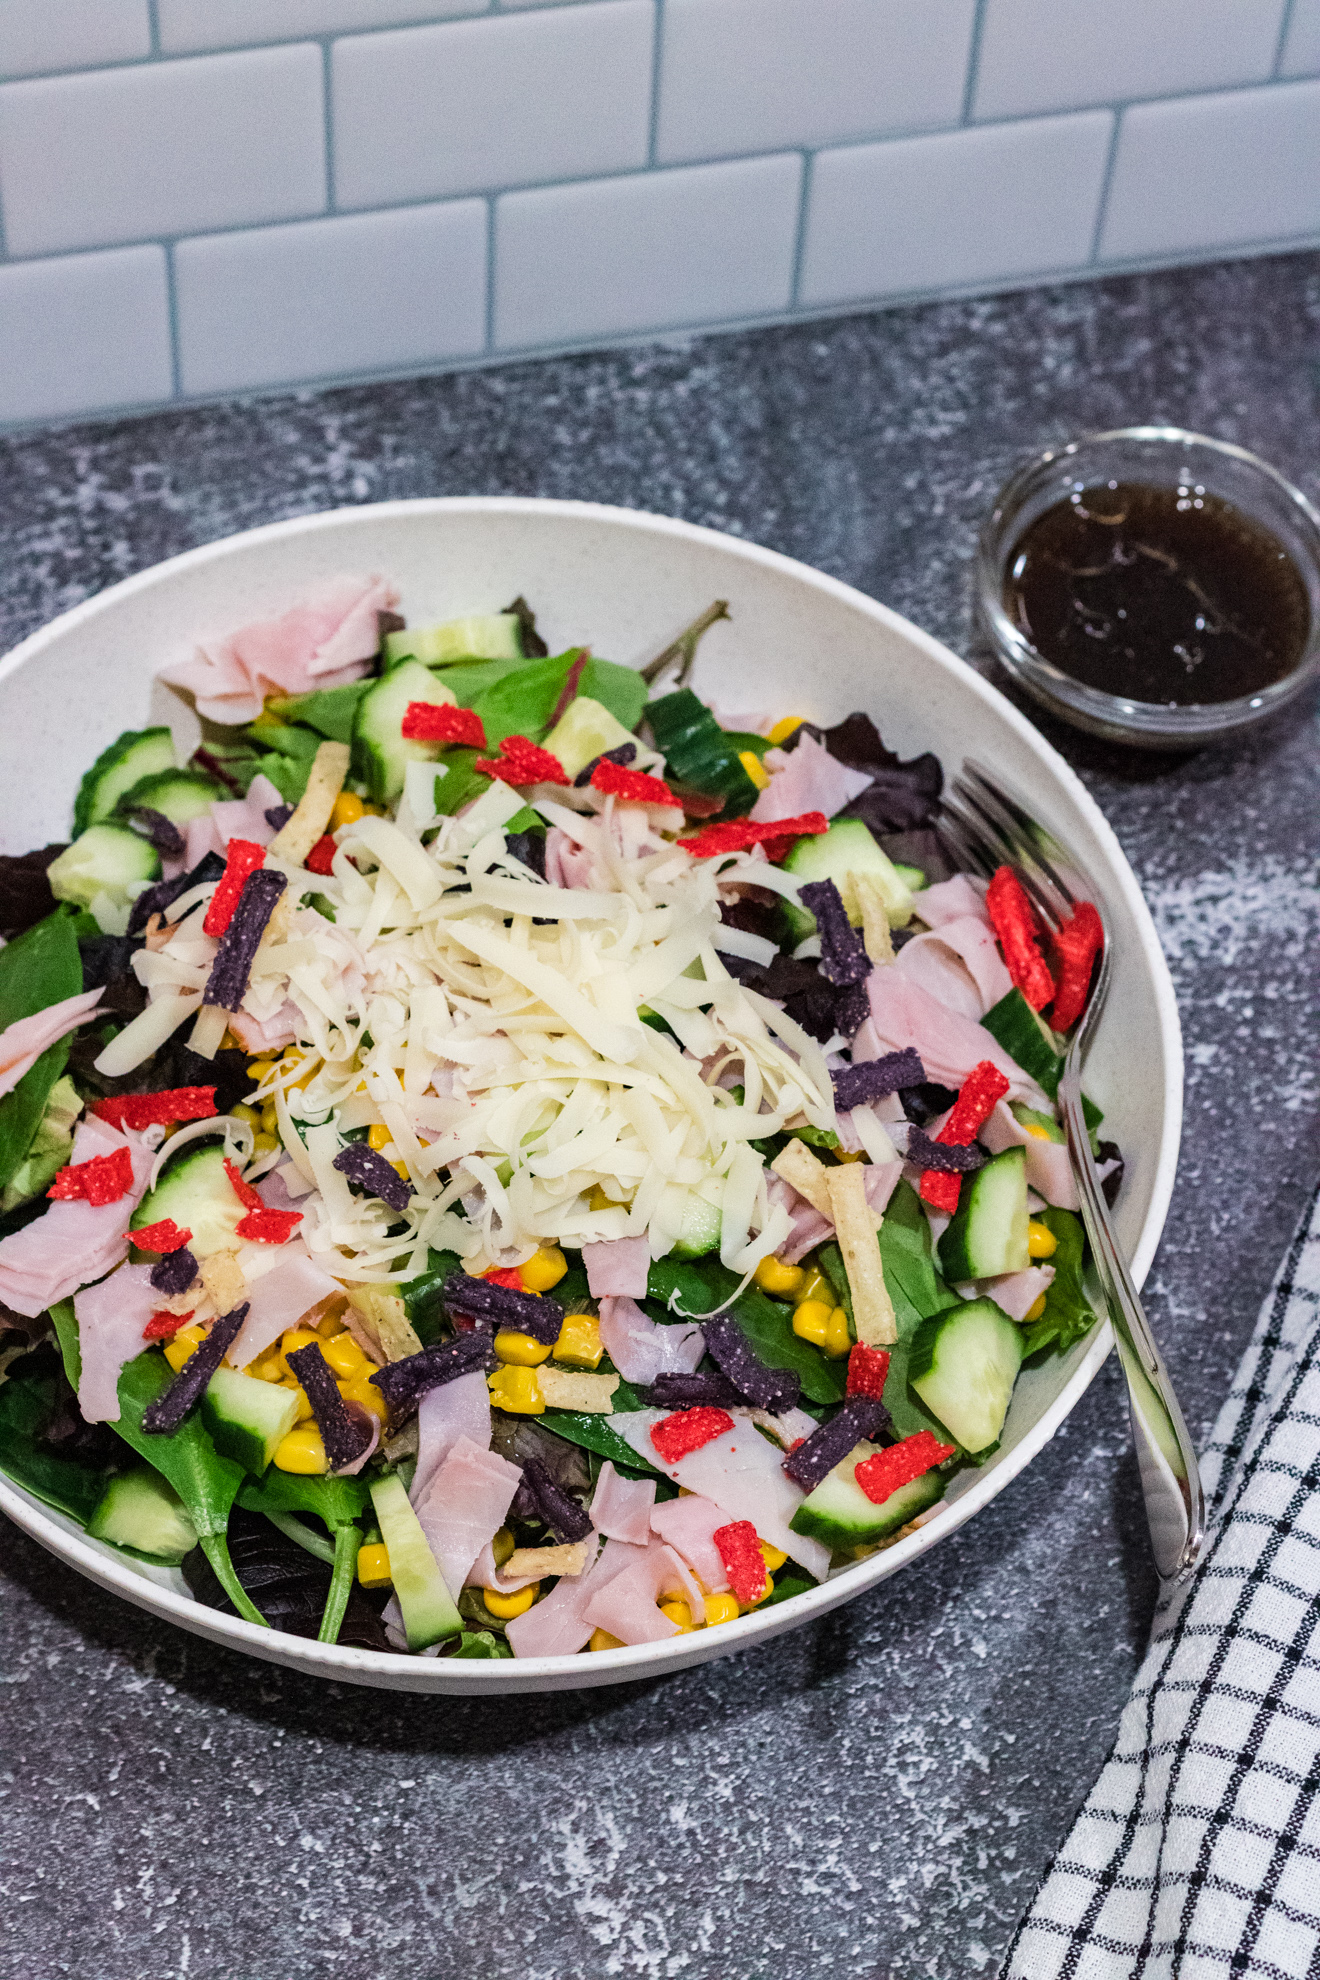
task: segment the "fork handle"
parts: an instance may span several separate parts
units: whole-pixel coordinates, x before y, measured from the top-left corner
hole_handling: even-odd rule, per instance
[[[1059,1087],[1059,1097],[1085,1225],[1128,1386],[1130,1409],[1154,1560],[1162,1581],[1179,1582],[1193,1572],[1205,1543],[1206,1507],[1196,1454],[1172,1384],[1115,1237],[1092,1152],[1081,1100],[1079,1054],[1070,1051]]]

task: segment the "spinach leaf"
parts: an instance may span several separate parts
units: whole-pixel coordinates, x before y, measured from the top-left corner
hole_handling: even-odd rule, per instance
[[[779,1574],[774,1583],[773,1591],[763,1606],[769,1607],[798,1595],[809,1591],[818,1585],[815,1580],[791,1562]]]
[[[475,695],[470,705],[481,716],[491,750],[507,735],[523,734],[538,742],[546,734],[572,665],[580,658],[580,649],[571,649],[562,655],[521,665]],[[578,693],[596,700],[606,707],[627,729],[635,728],[646,705],[646,684],[635,670],[589,656],[578,681]]]
[[[316,732],[317,739],[326,739],[351,744],[354,719],[359,701],[374,681],[370,677],[332,689],[319,690],[296,696],[269,698],[265,708],[283,722],[304,725]]]
[[[13,1089],[0,1100],[0,1190],[8,1185],[23,1166],[43,1118],[52,1090],[63,1074],[72,1044],[72,1037],[65,1037],[43,1053]]]
[[[0,1029],[79,993],[84,985],[74,917],[61,908],[0,949]],[[72,1042],[66,1038],[47,1050],[11,1092],[0,1099],[0,1187],[8,1183],[24,1159],[43,1114],[52,1088],[63,1073]]]
[[[619,1468],[627,1467],[634,1470],[646,1464],[645,1459],[611,1426],[612,1417],[599,1413],[548,1409],[539,1420],[543,1427],[561,1436],[567,1441],[610,1460]],[[622,1378],[612,1398],[614,1414],[629,1413],[648,1407],[640,1392]]]
[[[437,815],[452,816],[466,803],[490,787],[489,778],[475,771],[474,764],[485,753],[472,748],[454,748],[445,752],[443,762],[437,764],[435,802]]]
[[[1045,1350],[1061,1354],[1083,1337],[1098,1319],[1087,1300],[1083,1280],[1084,1230],[1079,1217],[1062,1209],[1048,1208],[1035,1213],[1035,1219],[1050,1229],[1057,1241],[1057,1248],[1050,1262],[1055,1266],[1055,1276],[1047,1293],[1044,1314],[1025,1330],[1024,1358]]]
[[[845,1394],[846,1362],[827,1362],[815,1347],[792,1332],[792,1310],[750,1284],[728,1309],[757,1353],[770,1366],[794,1369],[800,1376],[804,1396],[818,1403],[840,1402]],[[701,1318],[728,1300],[739,1284],[739,1277],[713,1256],[693,1261],[680,1261],[670,1256],[651,1265],[647,1296],[665,1308],[665,1316]]]
[[[31,1375],[12,1377],[0,1386],[0,1470],[36,1497],[86,1526],[109,1481],[110,1472],[66,1457],[43,1440],[56,1403],[56,1386],[52,1378]]]
[[[460,1635],[458,1646],[448,1653],[453,1658],[484,1659],[512,1658],[514,1652],[504,1640],[488,1630],[472,1631],[464,1630]]]
[[[958,1303],[958,1298],[935,1268],[929,1223],[915,1190],[905,1181],[900,1180],[887,1208],[878,1235],[886,1284],[893,1300],[901,1339],[908,1338],[924,1318]]]

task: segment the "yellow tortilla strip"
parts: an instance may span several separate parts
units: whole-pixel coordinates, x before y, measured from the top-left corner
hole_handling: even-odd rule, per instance
[[[354,1287],[348,1294],[348,1301],[356,1316],[365,1322],[369,1332],[379,1344],[380,1358],[387,1362],[397,1361],[422,1351],[423,1343],[410,1324],[404,1299],[378,1286]]]
[[[326,831],[335,802],[341,791],[349,770],[350,752],[348,745],[328,740],[321,743],[312,764],[307,786],[293,813],[272,841],[269,849],[276,857],[301,866],[309,853]]]
[[[794,1137],[771,1163],[772,1169],[784,1179],[824,1217],[832,1218],[826,1168],[801,1140]]]
[[[872,964],[883,965],[893,962],[895,957],[883,895],[878,879],[872,874],[859,873],[848,876],[848,883],[862,921],[863,946]]]
[[[860,1164],[841,1164],[826,1172],[833,1221],[852,1296],[854,1330],[859,1344],[882,1347],[893,1344],[898,1337],[894,1308],[886,1285],[876,1231],[875,1214],[865,1196],[865,1178]]]
[[[612,1398],[619,1381],[618,1375],[571,1372],[545,1364],[537,1368],[541,1393],[547,1406],[569,1410],[609,1414],[613,1412]]]
[[[588,1559],[589,1543],[585,1541],[535,1548],[516,1549],[503,1564],[502,1575],[509,1578],[528,1576],[576,1576],[582,1573]]]
[[[243,1303],[247,1296],[247,1287],[234,1250],[215,1252],[200,1262],[199,1271],[207,1293],[214,1305],[218,1315],[226,1315]]]

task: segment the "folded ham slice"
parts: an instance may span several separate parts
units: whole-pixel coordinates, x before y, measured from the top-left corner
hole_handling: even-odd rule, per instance
[[[1047,1292],[1055,1276],[1055,1267],[1049,1264],[1029,1267],[1015,1273],[1004,1275],[981,1282],[980,1290],[991,1299],[1012,1319],[1021,1322],[1041,1295]]]
[[[45,1051],[85,1022],[102,998],[104,991],[102,987],[66,998],[34,1014],[11,1023],[0,1034],[0,1097],[12,1091]]]
[[[919,1053],[928,1079],[957,1090],[978,1063],[989,1060],[1010,1080],[1009,1097],[1048,1111],[1048,1101],[1034,1081],[1016,1064],[980,1023],[948,1008],[895,966],[873,969],[866,980],[873,1032],[885,1051],[912,1048]]]
[[[777,1255],[789,1264],[796,1264],[811,1251],[831,1237],[834,1229],[832,1221],[821,1214],[782,1177],[772,1170],[767,1170],[765,1179],[769,1204],[784,1208],[790,1218],[790,1230],[787,1238],[778,1248]]]
[[[988,924],[981,919],[968,916],[947,920],[935,931],[915,937],[900,949],[894,967],[962,1016],[977,1022],[1012,989],[1012,982]]]
[[[485,1375],[478,1370],[432,1388],[423,1395],[417,1411],[418,1457],[409,1498],[417,1506],[460,1438],[465,1438],[484,1451],[490,1447],[492,1426],[490,1396]]]
[[[615,1577],[640,1558],[641,1548],[611,1538],[580,1577],[563,1577],[544,1600],[508,1623],[506,1633],[517,1658],[566,1656],[583,1650],[595,1627],[584,1618],[588,1603]]]
[[[464,1435],[459,1435],[414,1509],[450,1593],[456,1602],[479,1554],[502,1525],[522,1478],[520,1468]]]
[[[1033,1135],[1016,1120],[1005,1101],[1000,1101],[977,1137],[995,1155],[1011,1147],[1022,1146],[1026,1152],[1026,1173],[1028,1185],[1051,1206],[1076,1212],[1081,1210],[1076,1181],[1066,1144],[1052,1142]]]
[[[686,1561],[706,1592],[712,1594],[729,1589],[729,1583],[722,1559],[713,1541],[714,1531],[729,1523],[729,1515],[711,1500],[692,1493],[655,1506],[650,1519],[651,1529]]]
[[[605,1298],[600,1301],[599,1328],[605,1351],[626,1381],[647,1386],[659,1373],[695,1371],[706,1349],[700,1326],[655,1323],[631,1298]]]
[[[624,1297],[635,1300],[646,1296],[650,1263],[650,1246],[646,1236],[583,1244],[581,1248],[583,1265],[587,1273],[589,1291],[593,1298]]]
[[[80,1199],[53,1201],[41,1216],[0,1242],[0,1301],[26,1317],[34,1317],[58,1301],[103,1277],[127,1256],[129,1219],[146,1190],[154,1157],[136,1134],[120,1132],[94,1116],[79,1123],[70,1160],[74,1165],[128,1147],[133,1173],[133,1188],[116,1202],[97,1206]]]
[[[694,1616],[705,1615],[702,1591],[680,1556],[671,1548],[655,1539],[644,1549],[637,1549],[637,1558],[589,1595],[583,1617],[592,1629],[601,1628],[628,1645],[661,1641],[678,1634],[678,1626],[660,1612],[658,1600],[669,1594],[687,1602]]]
[[[977,918],[989,929],[989,918],[984,905],[986,887],[983,881],[978,883],[966,874],[958,874],[946,881],[937,883],[919,892],[914,898],[915,914],[929,929],[936,929],[952,921],[967,917]]]
[[[142,1332],[162,1299],[150,1283],[150,1265],[125,1265],[97,1284],[78,1291],[73,1300],[78,1325],[81,1366],[78,1394],[79,1409],[87,1422],[118,1421],[121,1413],[116,1387],[123,1367],[147,1349]]]
[[[833,817],[873,782],[871,775],[843,765],[809,734],[803,734],[793,750],[770,749],[762,761],[771,778],[767,787],[760,792],[749,815],[755,823],[795,817],[814,811]]]
[[[607,1459],[602,1465],[590,1509],[590,1516],[595,1529],[604,1536],[638,1545],[646,1545],[650,1539],[652,1510],[655,1505],[656,1484],[653,1479],[635,1480],[622,1477]]]
[[[321,1301],[342,1293],[342,1286],[319,1267],[304,1249],[290,1247],[273,1266],[247,1285],[248,1313],[225,1358],[235,1368],[244,1369]]]

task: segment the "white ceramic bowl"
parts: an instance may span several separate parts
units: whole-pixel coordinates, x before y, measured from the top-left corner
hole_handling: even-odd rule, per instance
[[[126,726],[180,711],[178,699],[152,687],[158,668],[189,651],[194,637],[287,607],[308,584],[347,570],[390,575],[412,624],[501,607],[520,591],[531,600],[553,651],[580,639],[616,661],[644,664],[714,598],[728,599],[733,618],[706,635],[695,672],[697,689],[727,712],[761,709],[831,721],[860,707],[904,755],[934,749],[951,775],[966,752],[993,764],[1092,876],[1113,928],[1115,965],[1109,1004],[1087,1078],[1128,1161],[1117,1229],[1140,1284],[1157,1247],[1174,1179],[1181,1121],[1182,1063],[1176,1000],[1149,914],[1113,833],[1069,766],[998,692],[935,639],[853,589],[778,554],[678,521],[595,505],[507,498],[416,500],[348,509],[273,525],[192,551],[115,586],[34,635],[0,663],[6,801],[0,847],[15,852],[65,836],[78,774]],[[426,1693],[536,1692],[662,1675],[791,1630],[914,1563],[990,1501],[1050,1439],[1102,1364],[1112,1342],[1107,1324],[1065,1357],[1020,1379],[999,1453],[985,1468],[964,1473],[919,1531],[798,1598],[736,1622],[649,1645],[560,1659],[452,1662],[326,1646],[255,1626],[194,1603],[178,1573],[132,1563],[0,1476],[0,1506],[30,1535],[102,1588],[216,1642],[327,1678]]]

